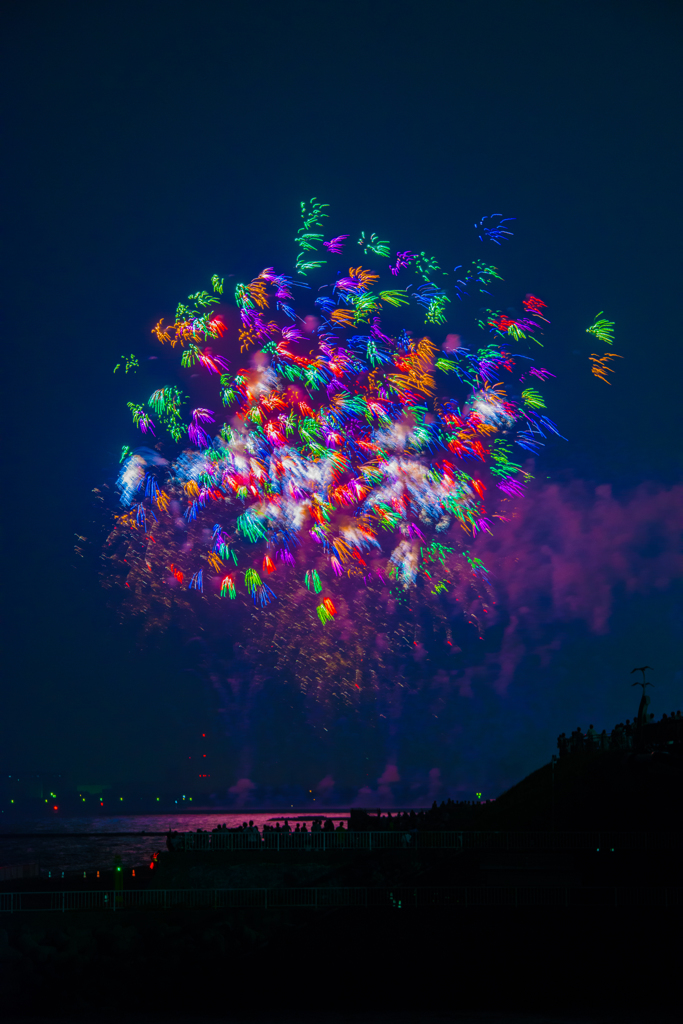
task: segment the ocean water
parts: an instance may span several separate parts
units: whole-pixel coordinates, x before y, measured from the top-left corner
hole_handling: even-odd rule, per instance
[[[123,866],[132,868],[148,864],[153,852],[166,850],[165,835],[170,829],[180,832],[203,830],[210,831],[221,823],[232,829],[251,819],[262,829],[265,823],[274,824],[286,817],[281,813],[249,811],[187,814],[127,815],[104,817],[65,817],[58,820],[30,819],[14,822],[11,827],[4,826],[0,833],[0,868],[20,864],[39,863],[41,877],[53,877],[111,869],[116,855],[120,856]],[[292,810],[287,817],[290,823],[314,818],[309,811]],[[348,814],[330,812],[316,816],[331,818],[335,823],[348,820]],[[123,833],[119,836],[103,835],[113,832]]]

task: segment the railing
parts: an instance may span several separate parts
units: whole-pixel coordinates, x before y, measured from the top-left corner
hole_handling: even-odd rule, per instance
[[[424,908],[432,907],[683,907],[683,887],[527,887],[515,886],[482,887],[455,886],[451,887],[313,887],[291,888],[155,890],[128,891],[124,890],[6,893],[0,894],[0,913],[51,911],[109,911],[140,910],[257,908],[266,909],[305,907],[323,909],[346,907]]]
[[[178,834],[174,839],[174,849],[188,851],[298,850],[302,851],[404,849],[498,850],[608,850],[621,849],[642,850],[680,849],[683,845],[683,833],[601,832],[495,832],[489,831],[429,832],[415,831],[359,831],[294,833],[266,832],[260,835],[246,832],[196,832]]]

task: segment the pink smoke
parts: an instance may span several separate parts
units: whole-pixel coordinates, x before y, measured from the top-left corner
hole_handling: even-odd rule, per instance
[[[316,785],[316,792],[325,798],[328,797],[334,788],[335,784],[334,779],[329,773]]]
[[[250,793],[257,785],[247,778],[241,778],[236,783],[236,784],[229,788],[229,792],[237,796],[236,807],[243,807]]]
[[[448,334],[442,346],[442,350],[447,353],[457,350],[462,345],[461,336],[457,334]]]
[[[665,589],[683,575],[683,486],[664,489],[645,484],[621,500],[613,496],[609,485],[599,486],[592,491],[579,481],[568,485],[550,485],[529,489],[527,496],[518,506],[510,522],[498,525],[494,535],[481,534],[473,548],[489,570],[489,580],[498,596],[492,620],[504,610],[509,616],[499,651],[487,655],[481,665],[468,668],[453,681],[465,697],[472,681],[496,670],[495,691],[505,693],[521,660],[529,653],[537,654],[546,664],[560,645],[559,639],[542,642],[543,627],[553,623],[583,621],[594,634],[608,633],[616,593],[646,594]]]
[[[392,783],[400,782],[400,775],[397,766],[393,764],[387,764],[383,773],[378,779],[379,785],[389,785]]]

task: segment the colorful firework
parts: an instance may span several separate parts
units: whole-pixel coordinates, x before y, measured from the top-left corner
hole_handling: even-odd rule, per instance
[[[589,360],[592,364],[591,371],[594,376],[608,384],[611,384],[611,381],[607,379],[607,374],[615,371],[610,365],[611,360],[618,358],[624,358],[620,355],[614,352],[604,353],[602,357],[594,353],[590,355]]]
[[[517,218],[503,218],[501,214],[493,214],[482,218],[478,224],[475,224],[475,228],[481,241],[487,239],[501,245],[504,240],[513,236],[513,232],[504,226]]]
[[[604,315],[601,310],[596,316],[592,325],[586,329],[586,333],[591,333],[600,341],[606,344],[613,344],[614,340],[614,331],[615,323],[606,319],[598,319]]]
[[[313,678],[302,657],[335,657],[335,686],[359,688],[359,671],[372,634],[383,631],[418,645],[420,625],[407,608],[428,605],[449,638],[454,603],[479,625],[491,601],[486,567],[469,551],[473,538],[507,517],[504,506],[522,496],[530,476],[513,453],[538,453],[549,433],[559,434],[539,391],[527,383],[531,373],[539,384],[552,374],[509,347],[538,341],[545,302],[529,294],[521,317],[485,309],[477,320],[485,334],[479,346],[437,349],[434,338],[415,325],[421,320],[439,331],[448,321],[453,295],[463,298],[465,284],[489,285],[502,279],[496,268],[475,259],[455,282],[434,257],[405,250],[388,267],[389,243],[362,232],[357,244],[376,264],[323,269],[342,250],[349,233],[322,240],[326,206],[315,199],[302,204],[294,277],[268,267],[249,281],[235,285],[233,312],[223,296],[225,278],[211,277],[212,292],[198,290],[177,308],[173,324],[153,328],[156,343],[179,352],[180,371],[193,369],[214,385],[215,399],[184,414],[192,379],[160,385],[145,402],[128,402],[136,426],[144,433],[156,433],[148,408],[179,449],[167,459],[147,448],[125,449],[118,481],[121,509],[109,538],[107,584],[125,587],[126,602],[146,617],[148,629],[167,621],[172,611],[225,615],[225,609],[251,608],[240,630],[281,662],[296,660],[299,680]],[[476,227],[494,242],[511,234],[501,226],[487,227]],[[401,270],[404,288],[381,287],[388,270],[387,286]],[[343,650],[335,632],[347,628]],[[300,279],[316,273],[315,284]]]
[[[607,377],[607,373],[614,373],[614,369],[610,364],[613,359],[624,357],[614,352],[607,352],[602,356],[593,352],[589,357],[592,375],[608,384],[612,383]],[[600,319],[603,315],[602,311],[597,314],[591,327],[586,329],[586,333],[591,333],[600,341],[606,344],[612,345],[614,341],[614,331],[615,323],[606,319]]]

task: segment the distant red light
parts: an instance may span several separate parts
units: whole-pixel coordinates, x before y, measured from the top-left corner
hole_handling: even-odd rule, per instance
[[[56,810],[58,810],[58,806],[56,805],[54,805],[53,809]]]

